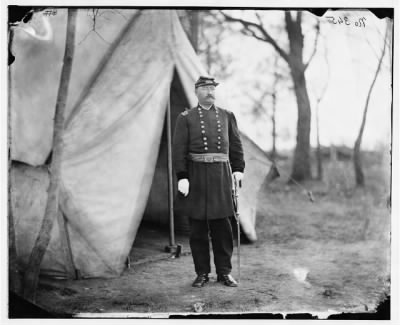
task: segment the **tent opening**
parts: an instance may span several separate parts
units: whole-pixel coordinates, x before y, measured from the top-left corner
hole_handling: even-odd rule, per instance
[[[150,223],[163,228],[168,229],[169,225],[168,185],[168,149],[167,126],[166,120],[165,118],[163,126],[157,161],[150,191],[142,222],[146,223]],[[178,115],[183,111],[190,108],[189,102],[186,96],[180,79],[176,69],[175,68],[170,90],[171,131],[173,136],[176,120]],[[175,225],[175,232],[187,234],[189,230],[188,218],[174,213]],[[176,175],[173,173],[174,184],[176,183]],[[176,193],[176,189],[174,185],[174,198]]]

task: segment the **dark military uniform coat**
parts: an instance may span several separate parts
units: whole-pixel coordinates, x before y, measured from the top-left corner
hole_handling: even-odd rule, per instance
[[[232,172],[238,171],[243,172],[245,165],[242,145],[239,132],[234,114],[227,110],[214,106],[207,110],[199,105],[180,114],[177,119],[173,140],[173,159],[174,167],[178,180],[186,178],[189,180],[189,194],[185,197],[178,191],[175,206],[179,213],[198,220],[223,218],[234,215],[234,209],[232,197]],[[211,163],[191,161],[188,157],[189,153],[224,153],[229,155],[229,162],[215,162]]]

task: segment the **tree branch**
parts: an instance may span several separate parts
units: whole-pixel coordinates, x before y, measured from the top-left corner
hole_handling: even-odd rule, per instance
[[[253,22],[238,18],[232,17],[221,11],[220,12],[228,22],[234,22],[241,23],[245,30],[249,32],[251,37],[252,36],[257,39],[268,43],[272,45],[277,52],[283,57],[285,61],[289,62],[289,58],[287,53],[283,50],[269,34],[266,30],[261,24],[257,24]],[[261,33],[263,37],[258,36],[252,29],[253,28],[254,28]],[[249,36],[249,34],[246,35]]]
[[[265,28],[261,17],[259,13],[256,11],[255,14],[258,20],[260,27],[265,30]]]
[[[309,59],[306,63],[304,67],[304,72],[307,69],[310,63],[315,55],[317,50],[319,37],[320,33],[320,23],[318,19],[317,21],[316,30],[316,34],[314,42],[314,46],[313,51]]]
[[[292,24],[293,26],[293,21],[291,16],[290,11],[285,11],[285,21],[287,28],[287,29],[291,28]]]
[[[378,61],[379,61],[379,55],[372,44],[371,43],[367,36],[365,35],[364,37],[367,43],[371,49],[375,56]],[[376,28],[377,33],[383,38],[381,39],[385,39],[385,36],[380,32],[378,28]],[[390,70],[388,66],[383,62],[382,63],[382,64],[385,68],[386,69]],[[388,42],[387,40],[386,45],[390,44],[389,40]]]
[[[302,11],[298,10],[300,11],[297,11],[296,20],[296,24],[299,25],[301,24],[302,18]]]
[[[83,38],[78,44],[79,45],[84,42],[89,35],[93,32],[103,41],[108,44],[112,44],[106,40],[97,32],[96,27],[96,22],[97,16],[100,16],[104,13],[99,13],[99,9],[93,9],[91,10],[92,14],[92,22],[93,20],[92,28]],[[87,11],[87,16],[90,16],[90,10]]]
[[[328,87],[328,85],[330,77],[330,69],[328,57],[328,50],[325,41],[324,54],[324,58],[326,63],[327,69],[327,74],[326,81],[322,90],[319,96],[317,96],[317,103],[319,104],[324,96]]]
[[[265,39],[257,35],[254,30],[253,30],[249,28],[243,27],[242,32],[244,35],[253,37],[257,39],[258,40],[266,42]]]

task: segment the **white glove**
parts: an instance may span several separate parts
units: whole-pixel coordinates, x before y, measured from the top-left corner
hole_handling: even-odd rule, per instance
[[[184,195],[186,197],[188,195],[189,191],[189,183],[188,179],[182,179],[178,181],[178,191]]]
[[[241,182],[243,178],[243,173],[241,172],[235,171],[237,172],[233,172],[233,176],[234,180],[235,181],[237,186],[241,187]]]

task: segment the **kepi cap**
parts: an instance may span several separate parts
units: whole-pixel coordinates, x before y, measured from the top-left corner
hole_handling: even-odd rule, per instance
[[[214,77],[200,76],[198,80],[197,80],[195,84],[195,88],[196,88],[209,85],[217,86],[220,83],[215,82],[215,78]]]

